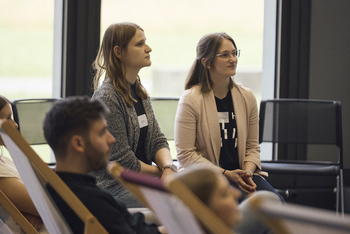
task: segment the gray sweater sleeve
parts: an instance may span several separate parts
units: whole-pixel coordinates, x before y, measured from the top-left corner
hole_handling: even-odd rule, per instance
[[[122,166],[135,171],[140,171],[141,165],[135,154],[137,147],[140,134],[140,130],[136,112],[133,106],[129,107],[126,103],[121,95],[117,91],[111,83],[103,83],[99,89],[97,89],[92,98],[101,99],[110,110],[110,113],[105,117],[108,125],[108,129],[114,137],[116,141],[111,147],[110,157],[109,161],[115,161],[122,165]],[[160,148],[169,148],[168,145],[167,140],[161,131],[152,109],[152,107],[149,100],[143,100],[143,104],[147,117],[149,126],[145,142],[145,147],[146,157],[154,161],[155,155]],[[98,171],[89,173],[97,179],[98,186],[105,188],[110,187],[118,183],[111,177],[110,177],[106,170],[104,169]]]

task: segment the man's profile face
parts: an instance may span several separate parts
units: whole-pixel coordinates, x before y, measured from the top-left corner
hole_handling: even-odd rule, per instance
[[[107,123],[104,117],[102,117],[94,121],[91,125],[88,138],[89,139],[86,143],[85,153],[86,155],[86,159],[88,163],[90,171],[93,171],[105,168],[108,162],[110,155],[110,149],[111,145],[115,142],[115,139],[107,129]]]

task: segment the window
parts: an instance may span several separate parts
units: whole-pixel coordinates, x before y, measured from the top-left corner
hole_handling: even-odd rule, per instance
[[[0,0],[0,36],[0,94],[10,99],[37,98],[48,98],[52,96],[52,70],[53,48],[53,31],[54,9],[54,0],[14,0],[8,1],[4,0]],[[47,147],[36,146],[34,148],[45,161],[50,161],[50,149]]]
[[[151,96],[178,97],[182,94],[186,76],[196,56],[196,46],[200,38],[207,33],[224,31],[232,37],[241,51],[235,80],[247,87],[251,88],[259,101],[261,94],[260,82],[262,65],[264,1],[258,0],[241,1],[237,0],[230,1],[224,0],[211,1],[195,0],[190,1],[186,0],[156,0],[152,1],[134,0],[129,1],[115,0],[102,0],[101,17],[101,39],[108,25],[113,23],[127,21],[136,23],[144,29],[148,45],[153,49],[151,53],[152,67],[144,68],[140,71],[141,80]]]
[[[196,57],[196,46],[201,37],[210,32],[226,32],[235,40],[237,47],[242,51],[239,60],[235,80],[252,89],[259,104],[261,99],[261,82],[263,51],[264,1],[258,0],[243,1],[239,0],[210,0],[156,0],[152,1],[134,0],[127,1],[117,0],[102,0],[101,15],[101,40],[106,29],[110,24],[120,22],[135,22],[144,29],[148,44],[152,49],[151,56],[152,66],[144,68],[140,71],[141,82],[152,97],[180,97],[184,89],[186,76]],[[176,159],[175,143],[170,141],[171,155]]]

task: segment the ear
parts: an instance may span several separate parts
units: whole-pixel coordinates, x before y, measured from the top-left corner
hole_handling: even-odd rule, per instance
[[[80,153],[84,153],[86,144],[85,140],[81,136],[77,135],[73,135],[70,141],[70,144],[72,148],[76,151]]]
[[[116,57],[119,57],[117,58],[121,59],[120,47],[119,46],[115,46],[113,49],[113,51]]]
[[[207,68],[208,69],[210,69],[210,65],[206,65],[206,58],[202,58],[201,62],[203,66]]]

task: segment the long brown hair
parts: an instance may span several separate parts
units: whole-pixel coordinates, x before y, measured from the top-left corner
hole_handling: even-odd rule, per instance
[[[131,96],[129,83],[125,77],[126,68],[121,59],[120,60],[114,53],[114,47],[119,46],[122,59],[125,53],[127,53],[127,46],[135,34],[137,29],[144,30],[135,23],[123,22],[110,25],[107,29],[103,37],[102,43],[95,60],[92,65],[96,72],[93,83],[94,85],[94,91],[96,91],[98,87],[100,80],[104,73],[104,82],[108,78],[110,78],[113,84],[116,89],[123,97],[128,106],[132,106],[132,102],[136,102],[136,100]],[[135,85],[136,94],[142,99],[148,99],[148,94],[146,90],[142,85],[140,81],[140,77],[137,77]]]
[[[213,83],[211,82],[209,71],[207,67],[209,66],[215,69],[213,65],[216,58],[217,51],[221,45],[223,40],[226,39],[232,42],[235,48],[237,49],[236,45],[234,41],[228,34],[223,32],[219,33],[210,33],[203,36],[198,43],[196,51],[197,55],[196,59],[193,64],[187,77],[185,85],[186,90],[196,85],[201,85],[201,92],[205,93],[209,92],[212,88]],[[234,83],[233,79],[230,79],[229,87],[230,89],[233,87]],[[202,64],[202,59],[205,58],[205,65]]]

